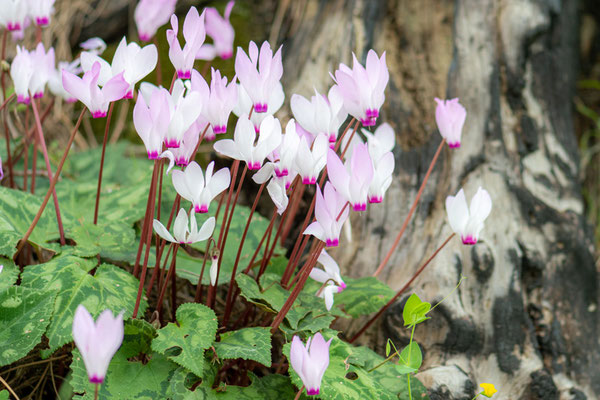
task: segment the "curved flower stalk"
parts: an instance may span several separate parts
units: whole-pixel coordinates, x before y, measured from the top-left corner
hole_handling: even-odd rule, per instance
[[[54,70],[55,58],[54,49],[50,48],[47,53],[42,43],[39,43],[34,51],[29,51],[17,45],[17,53],[11,65],[10,74],[14,84],[15,93],[17,94],[17,101],[20,103],[29,104],[30,100],[30,92],[34,98],[39,98],[43,97],[45,86]]]
[[[450,148],[456,148],[460,147],[462,130],[464,125],[467,113],[465,109],[459,102],[458,98],[447,100],[442,100],[435,98],[437,104],[435,116],[439,131],[443,138],[445,138]]]
[[[50,22],[51,15],[54,13],[54,6],[55,0],[30,0],[28,6],[29,4],[29,14],[38,26],[47,26]]]
[[[184,171],[173,170],[172,177],[173,184],[178,194],[183,198],[193,203],[195,211],[199,213],[204,213],[208,212],[210,203],[216,196],[229,187],[230,183],[230,172],[228,168],[222,168],[213,174],[214,168],[214,161],[207,166],[205,175],[202,173],[202,169],[196,162],[192,161]]]
[[[254,106],[254,112],[259,113],[264,113],[268,111],[268,103],[272,92],[276,87],[282,76],[283,70],[281,55],[281,46],[274,56],[270,44],[266,41],[262,43],[260,54],[257,46],[252,40],[249,45],[248,56],[240,46],[236,54],[235,67],[236,75],[251,99]]]
[[[181,208],[173,224],[173,236],[159,220],[154,219],[153,224],[153,228],[160,237],[169,242],[183,244],[190,244],[207,240],[212,234],[214,230],[216,221],[214,217],[208,218],[198,230],[198,227],[194,211],[192,210],[189,217],[185,209]]]
[[[316,184],[317,178],[322,169],[324,168],[327,162],[327,152],[329,149],[329,141],[326,135],[318,135],[312,144],[312,150],[305,136],[301,137],[295,162],[295,167],[302,179],[302,184]]]
[[[202,75],[195,70],[192,70],[191,81],[191,89],[199,93],[205,101],[205,105],[202,110],[202,114],[210,123],[215,134],[221,134],[226,133],[228,120],[230,114],[237,103],[238,90],[234,80],[228,84],[227,77],[221,77],[220,71],[211,68],[211,79],[210,90]]]
[[[340,270],[336,261],[323,249],[317,261],[323,265],[324,270],[313,268],[310,274],[310,278],[326,285],[317,292],[317,295],[325,300],[326,309],[330,310],[334,302],[334,293],[342,292],[347,287],[340,275]]]
[[[291,102],[292,113],[300,125],[307,131],[316,136],[320,134],[325,134],[329,139],[330,144],[334,144],[337,139],[339,129],[348,115],[343,106],[343,100],[338,87],[334,85],[330,90],[327,97],[318,93],[315,88],[315,95],[309,100],[297,94],[292,95]]]
[[[4,0],[0,8],[0,24],[6,27],[7,31],[19,31],[23,29],[28,12],[28,4],[27,0]]]
[[[315,215],[316,220],[307,227],[303,234],[309,234],[326,243],[327,247],[335,247],[339,245],[339,237],[342,226],[348,217],[349,211],[346,205],[347,202],[341,194],[337,192],[330,182],[326,182],[323,194],[318,186],[316,192]],[[338,221],[338,215],[340,216]]]
[[[463,244],[472,245],[476,244],[480,233],[484,226],[484,221],[491,212],[492,203],[490,195],[486,190],[479,187],[471,202],[469,208],[462,187],[456,196],[448,196],[446,200],[446,209],[449,222],[453,231],[461,236]]]
[[[147,42],[150,41],[160,27],[168,22],[171,16],[175,11],[176,0],[141,0],[137,5],[134,14],[134,19],[137,27],[140,40]]]
[[[222,18],[215,8],[209,6],[205,10],[205,22],[206,34],[213,39],[213,44],[205,44],[201,47],[199,52],[196,57],[197,59],[208,60],[212,60],[217,56],[223,59],[230,59],[233,55],[233,44],[235,33],[234,29],[230,21],[230,17],[235,1],[231,0],[227,4]]]
[[[136,131],[142,140],[147,150],[149,160],[157,160],[162,150],[162,144],[167,132],[170,121],[169,91],[163,88],[156,88],[149,96],[149,103],[147,103],[146,96],[142,95],[138,96],[133,112],[133,120]]]
[[[256,143],[256,135],[253,124],[245,115],[238,119],[234,134],[234,140],[228,139],[219,141],[214,144],[214,149],[219,153],[228,157],[246,162],[249,170],[259,170],[261,167],[266,156],[275,150],[280,145],[282,138],[280,121],[271,115],[264,119],[260,126],[260,135]]]
[[[270,115],[274,115],[283,105],[285,98],[283,87],[279,81],[269,96],[267,111],[262,113],[255,112],[253,111],[250,118],[254,126],[256,134],[260,133],[260,125],[265,118]],[[233,113],[240,118],[243,115],[250,115],[250,113],[253,109],[253,102],[249,95],[241,84],[238,84],[238,98],[236,106],[233,109]]]
[[[395,158],[391,151],[395,145],[395,134],[393,129],[389,124],[385,123],[377,128],[373,134],[368,131],[363,129],[363,134],[367,137],[368,148],[373,164],[374,172],[372,181],[368,191],[368,199],[369,203],[381,203],[387,190],[391,184],[393,171],[395,166]]]
[[[373,179],[374,173],[373,163],[369,154],[368,147],[365,143],[361,143],[354,146],[351,158],[344,165],[334,150],[329,149],[327,156],[327,168],[329,179],[337,191],[344,196],[346,200],[352,204],[354,211],[365,211],[368,198],[369,189]]]
[[[84,72],[89,71],[92,65],[97,62],[101,64],[101,71],[98,83],[102,87],[113,77],[123,72],[123,77],[130,86],[125,98],[133,98],[133,90],[136,83],[153,71],[156,66],[158,58],[157,50],[155,45],[151,44],[141,48],[137,43],[133,42],[128,44],[124,36],[118,46],[111,64],[92,52],[83,52],[81,55],[81,65]]]
[[[63,86],[66,91],[86,105],[92,114],[93,118],[105,117],[107,113],[109,103],[123,98],[128,91],[129,85],[123,78],[122,74],[117,75],[109,80],[101,90],[98,86],[98,81],[101,67],[99,63],[95,63],[92,67],[90,71],[86,72],[81,78],[65,70],[62,73]]]
[[[386,64],[385,51],[380,59],[373,49],[368,51],[365,68],[358,61],[353,53],[353,68],[351,69],[344,64],[340,64],[339,68],[335,73],[335,80],[338,86],[344,102],[344,106],[347,112],[359,120],[363,126],[374,126],[379,115],[379,110],[385,99],[384,92],[389,79],[389,72]]]
[[[313,337],[308,339],[305,346],[297,335],[293,337],[290,352],[290,364],[302,381],[307,391],[307,395],[318,395],[320,391],[320,387],[323,376],[329,364],[329,348],[333,337],[326,341],[320,333],[316,333]]]
[[[99,384],[103,382],[110,362],[112,358],[122,344],[124,336],[123,311],[114,318],[112,311],[107,309],[102,312],[95,322],[90,314],[84,306],[80,304],[77,308],[73,319],[72,332],[74,341],[82,356],[91,383]]]
[[[205,16],[204,12],[200,15],[195,7],[191,7],[185,18],[183,26],[183,33],[185,44],[182,49],[178,37],[178,18],[174,13],[171,17],[171,25],[172,29],[167,30],[166,35],[170,47],[169,52],[169,57],[180,79],[190,79],[195,59],[197,54],[204,42],[206,33],[205,30]]]

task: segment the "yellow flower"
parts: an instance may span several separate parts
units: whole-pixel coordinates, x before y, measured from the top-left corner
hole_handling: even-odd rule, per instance
[[[491,398],[497,391],[494,385],[489,383],[483,383],[479,385],[483,390],[483,392],[481,394],[489,398]]]

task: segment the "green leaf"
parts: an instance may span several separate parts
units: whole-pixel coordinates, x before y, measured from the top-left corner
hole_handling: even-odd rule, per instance
[[[390,340],[388,339],[386,343],[386,345],[385,352],[387,358],[390,354],[391,348],[390,344]]]
[[[0,391],[0,400],[9,400],[9,392],[7,390],[4,390]]]
[[[294,399],[297,392],[292,385],[289,378],[285,376],[276,374],[267,375],[260,378],[256,377],[253,373],[249,372],[248,374],[252,382],[251,386],[245,387],[241,387],[228,385],[221,390],[216,392],[216,399],[225,400],[250,400],[277,399],[281,400]],[[300,399],[305,400],[309,397],[302,395]],[[212,399],[212,397],[207,397],[207,399]]]
[[[55,293],[20,287],[10,287],[0,291],[0,343],[2,343],[2,350],[0,354],[0,367],[9,364],[25,356],[39,343],[44,332],[49,323],[53,308]]]
[[[336,305],[343,305],[343,309],[346,313],[355,318],[373,313],[381,309],[396,293],[391,288],[374,277],[365,277],[356,279],[346,278],[347,288],[340,293],[335,295],[334,301]]]
[[[172,400],[213,400],[217,397],[211,389],[212,380],[208,377],[204,376],[202,380],[202,384],[197,386],[192,392],[191,388],[200,379],[194,374],[183,367],[179,367],[170,379],[170,385],[168,391],[168,398]],[[205,359],[205,371],[210,368]]]
[[[19,268],[15,265],[13,261],[5,258],[0,257],[0,263],[3,267],[2,272],[0,272],[0,290],[3,290],[13,285],[17,281],[19,273]]]
[[[410,373],[418,371],[422,363],[422,354],[419,345],[414,341],[413,341],[401,351],[399,359],[399,365],[401,373]]]
[[[104,400],[114,399],[125,400],[141,399],[145,400],[166,399],[170,379],[178,368],[176,364],[170,361],[165,356],[150,351],[151,342],[156,333],[151,325],[141,320],[127,320],[124,325],[125,334],[123,344],[110,362],[105,381],[100,387],[99,394],[99,399]],[[81,394],[83,399],[90,400],[94,398],[94,385],[89,382],[85,367],[78,350],[73,350],[73,361],[71,365],[72,375],[71,383],[75,393]]]
[[[3,187],[0,187],[0,254],[12,258],[16,251],[16,246],[29,227],[41,205],[42,199],[28,193]],[[59,246],[55,243],[48,243],[59,238],[58,229],[52,203],[51,201],[46,208],[28,240],[35,248],[45,248],[56,252]]]
[[[73,254],[83,257],[91,257],[104,252],[115,252],[122,251],[136,247],[134,229],[127,224],[119,223],[111,223],[99,225],[95,225],[90,222],[85,223],[78,221],[75,225],[69,228],[69,236],[77,243]]]
[[[204,362],[203,355],[205,349],[209,348],[214,340],[217,328],[217,319],[214,311],[204,305],[193,303],[187,303],[179,306],[176,312],[177,324],[171,323],[158,331],[158,336],[152,343],[153,350],[167,356],[171,360],[188,369],[199,377],[203,375],[203,366]]]
[[[267,367],[271,367],[271,335],[269,327],[252,327],[224,333],[221,336],[220,342],[214,343],[214,347],[219,358],[224,359],[234,359],[241,358],[245,360],[253,360],[259,362]]]
[[[431,303],[421,301],[419,297],[415,294],[412,294],[406,302],[403,311],[404,326],[412,326],[420,323],[430,318],[425,315],[431,310]]]
[[[93,316],[98,316],[102,310],[109,309],[116,313],[123,311],[126,318],[132,315],[139,284],[138,280],[127,272],[113,265],[103,264],[96,268],[95,276],[89,273],[95,266],[95,261],[84,259],[66,254],[52,260],[47,263],[25,267],[22,277],[22,286],[51,291],[57,293],[51,322],[46,333],[49,340],[49,350],[42,353],[47,357],[59,347],[72,340],[72,323],[75,310],[79,304],[83,304]],[[139,312],[142,316],[147,305],[146,300],[142,300]]]

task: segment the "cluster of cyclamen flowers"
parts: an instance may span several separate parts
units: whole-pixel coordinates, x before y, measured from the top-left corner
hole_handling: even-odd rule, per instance
[[[43,96],[45,84],[57,95],[68,101],[80,100],[96,119],[106,116],[110,104],[118,100],[136,98],[133,116],[134,125],[145,146],[150,160],[170,159],[168,174],[176,163],[182,170],[172,170],[172,182],[178,194],[192,204],[190,213],[181,208],[174,223],[173,234],[157,219],[152,225],[159,236],[172,243],[187,244],[209,239],[215,228],[215,218],[211,217],[198,229],[195,214],[208,212],[211,201],[230,186],[231,172],[227,167],[216,171],[212,161],[204,171],[193,159],[199,143],[226,133],[230,114],[238,115],[232,139],[219,140],[213,145],[216,152],[246,165],[256,183],[264,184],[280,215],[287,209],[292,183],[316,186],[314,220],[302,234],[312,235],[329,247],[338,247],[341,229],[349,219],[350,207],[356,212],[366,211],[367,204],[381,203],[391,183],[395,162],[393,152],[395,133],[389,124],[382,124],[372,132],[362,129],[363,138],[353,133],[340,137],[340,128],[350,115],[366,127],[375,126],[385,99],[384,92],[389,79],[385,56],[369,50],[364,67],[354,55],[352,68],[343,64],[332,75],[334,83],[326,95],[316,91],[310,100],[294,93],[290,105],[294,117],[284,127],[274,115],[284,103],[285,95],[280,81],[283,73],[282,48],[274,52],[268,42],[258,45],[251,41],[247,52],[239,47],[235,56],[235,77],[230,81],[212,68],[210,85],[194,67],[195,59],[232,58],[234,32],[229,20],[234,2],[227,4],[224,17],[210,7],[201,14],[192,6],[183,23],[183,47],[180,41],[178,18],[173,14],[176,0],[142,0],[134,13],[141,41],[150,41],[159,27],[170,20],[171,28],[166,33],[169,46],[169,57],[177,73],[169,89],[143,81],[136,94],[135,86],[157,66],[158,52],[154,43],[142,47],[123,38],[110,64],[100,57],[105,46],[98,38],[82,44],[85,50],[77,61],[55,65],[53,48],[47,51],[41,43],[31,52],[19,47],[11,68],[11,74],[19,101],[25,103]],[[115,320],[109,310],[102,314],[95,326],[88,312],[81,307],[77,310],[73,327],[75,341],[83,356],[91,382],[102,383],[111,358],[123,339],[122,314]],[[463,189],[445,201],[450,225],[466,244],[475,244],[491,208],[490,195],[480,187],[468,207]],[[329,361],[329,343],[318,333],[304,346],[298,337],[293,338],[290,356],[291,365],[301,378],[309,395],[318,394],[321,380]],[[459,147],[466,111],[456,100],[434,100],[438,102],[435,115],[440,133],[451,148]],[[318,259],[325,269],[313,269],[309,276],[323,285],[317,294],[324,298],[327,310],[333,306],[334,294],[346,288],[336,261],[323,249]],[[26,19],[16,12],[25,4],[42,3],[51,8],[53,2],[9,0],[11,14],[4,8],[0,10],[0,20],[10,29],[23,29]],[[213,259],[210,275],[215,286],[218,263]],[[50,19],[30,11],[40,26]],[[213,44],[204,43],[207,33]]]

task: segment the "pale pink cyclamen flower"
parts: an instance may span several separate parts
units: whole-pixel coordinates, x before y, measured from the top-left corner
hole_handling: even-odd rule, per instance
[[[202,110],[205,105],[205,100],[198,92],[187,90],[183,82],[178,79],[173,86],[172,92],[168,97],[170,119],[170,123],[164,141],[166,147],[173,148],[178,148],[185,133],[198,119]]]
[[[146,42],[150,41],[160,27],[168,22],[171,16],[175,11],[176,0],[140,0],[134,12],[134,19],[137,27],[140,40]]]
[[[199,141],[200,130],[202,129],[200,124],[196,121],[184,134],[179,148],[174,148],[170,149],[174,157],[174,163],[179,166],[184,167],[188,165]]]
[[[327,169],[329,178],[337,191],[345,197],[347,201],[351,203],[354,211],[365,211],[368,198],[368,193],[374,174],[373,164],[366,144],[362,144],[355,145],[351,157],[344,165],[334,150],[329,149],[327,157]]]
[[[450,148],[459,148],[461,143],[460,140],[467,113],[464,107],[459,102],[458,98],[447,100],[443,100],[435,98],[437,104],[435,117],[441,136],[446,139]]]
[[[340,127],[347,117],[347,113],[343,106],[343,100],[338,87],[334,85],[330,90],[327,97],[318,93],[315,88],[315,95],[311,97],[310,101],[303,97],[297,94],[292,95],[291,102],[291,109],[298,123],[307,131],[316,136],[320,134],[324,134],[328,137],[331,144],[335,143],[337,139],[338,133]]]
[[[214,254],[212,255],[211,256],[211,265],[209,271],[211,286],[215,286],[217,282],[217,278],[218,266],[219,255],[218,254]]]
[[[8,31],[21,31],[28,13],[28,0],[3,0],[0,7],[0,25],[4,25]]]
[[[55,96],[63,98],[67,103],[73,103],[78,100],[74,97],[64,89],[62,81],[62,71],[66,70],[76,75],[81,73],[80,63],[79,58],[70,63],[68,62],[59,62],[57,68],[53,70],[49,78],[48,83],[48,88]]]
[[[374,50],[369,50],[365,68],[358,61],[353,53],[353,69],[341,63],[339,68],[335,73],[335,80],[339,88],[344,101],[344,107],[348,113],[359,120],[365,126],[374,126],[379,115],[379,110],[385,99],[384,92],[389,79],[389,72],[386,64],[385,51],[379,59]]]
[[[129,85],[123,78],[122,73],[112,78],[106,83],[101,90],[98,86],[98,80],[101,68],[100,63],[95,63],[90,70],[84,74],[82,79],[66,70],[62,71],[63,86],[66,91],[83,103],[90,110],[93,118],[105,117],[108,110],[109,103],[123,98],[128,91]]]
[[[491,212],[492,202],[490,195],[487,191],[479,187],[471,202],[470,207],[467,207],[467,202],[462,187],[456,196],[448,196],[446,200],[446,209],[449,222],[453,231],[460,235],[463,244],[472,245],[476,244],[480,233],[484,226],[484,221]]]
[[[83,52],[80,57],[83,71],[87,72],[94,63],[98,62],[101,66],[101,72],[98,82],[99,86],[103,86],[113,77],[123,72],[123,77],[130,86],[125,98],[129,99],[133,98],[133,90],[135,85],[142,79],[154,70],[157,63],[158,55],[156,47],[153,43],[142,48],[137,43],[133,42],[128,44],[125,37],[123,37],[116,50],[111,64],[92,52]]]
[[[336,247],[339,243],[339,237],[341,229],[344,223],[348,219],[349,210],[347,206],[347,200],[339,193],[338,193],[330,182],[326,182],[323,194],[317,185],[315,208],[315,221],[309,225],[302,234],[308,235],[309,234],[326,243],[327,247]]]
[[[95,322],[90,314],[81,303],[77,308],[73,319],[72,332],[74,341],[82,356],[91,383],[99,384],[103,382],[110,362],[112,358],[122,344],[124,336],[123,311],[114,318],[112,311],[107,309],[102,312]]]
[[[300,142],[300,139],[296,132],[296,123],[292,118],[286,126],[286,132],[283,136],[280,146],[267,156],[270,162],[266,164],[272,164],[275,176],[279,178],[284,177],[290,174],[290,171],[295,171],[295,162]]]
[[[30,82],[34,72],[34,63],[29,51],[17,45],[17,53],[11,64],[10,74],[14,85],[14,90],[17,95],[17,102],[25,104],[29,104],[30,100],[29,88]]]
[[[228,83],[227,77],[221,77],[220,71],[211,68],[211,81],[210,88],[202,76],[196,70],[192,70],[191,81],[191,89],[200,93],[205,100],[205,105],[202,110],[202,115],[211,123],[214,134],[222,134],[226,133],[229,115],[237,103],[238,90],[235,81]]]
[[[265,118],[270,115],[274,115],[283,105],[285,98],[283,87],[279,81],[271,93],[267,105],[268,103],[267,111],[262,113],[254,112],[253,109],[253,102],[249,95],[241,84],[237,84],[238,90],[238,99],[236,105],[233,109],[233,113],[237,116],[248,115],[252,112],[250,119],[254,126],[256,134],[260,133],[260,125]]]
[[[23,40],[25,36],[25,30],[31,25],[31,21],[29,17],[25,17],[24,21],[23,22],[20,27],[20,29],[11,31],[11,35],[13,42],[17,42]]]
[[[258,140],[255,145],[256,135],[253,124],[245,115],[238,119],[234,133],[234,140],[228,139],[220,140],[214,144],[214,149],[219,153],[228,157],[246,162],[248,169],[253,170],[259,170],[261,167],[265,158],[280,145],[282,139],[281,126],[279,120],[270,115],[264,119],[260,127],[260,134]]]
[[[31,93],[35,99],[43,97],[45,86],[54,70],[55,57],[53,47],[46,52],[42,43],[39,43],[35,50],[29,51],[17,45],[17,53],[11,65],[10,74],[14,84],[14,89],[17,96],[17,101],[29,105]]]
[[[363,129],[363,134],[367,137],[369,153],[373,163],[374,172],[372,181],[368,193],[368,199],[369,203],[381,203],[387,190],[391,184],[393,171],[395,166],[395,158],[391,151],[395,144],[395,134],[393,129],[389,124],[385,123],[377,128],[373,134],[368,131]]]
[[[212,60],[217,56],[223,59],[230,59],[233,55],[233,44],[235,32],[230,20],[231,11],[235,3],[233,0],[227,3],[223,17],[221,17],[217,10],[212,7],[205,8],[205,26],[207,35],[213,39],[213,44],[205,44],[201,47],[199,52],[196,57],[197,59],[208,60]]]
[[[211,201],[219,194],[229,187],[230,183],[230,172],[228,168],[222,168],[213,174],[214,168],[214,161],[207,166],[205,174],[203,174],[202,169],[196,162],[192,161],[183,171],[174,170],[172,173],[172,182],[178,194],[183,198],[193,203],[194,208],[196,213],[204,213],[208,212]]]
[[[326,285],[318,290],[317,295],[325,300],[326,309],[330,310],[334,302],[334,293],[342,292],[346,287],[346,285],[341,277],[339,267],[336,261],[323,249],[317,261],[323,265],[324,270],[313,268],[310,273],[310,277],[314,280],[321,283],[326,284]]]
[[[290,364],[302,381],[307,391],[307,395],[319,395],[321,382],[324,374],[329,364],[329,348],[333,337],[326,341],[320,333],[316,333],[313,337],[307,340],[306,346],[303,344],[299,337],[295,335],[292,340],[290,351]]]
[[[205,12],[200,15],[195,7],[191,7],[185,18],[183,26],[183,33],[185,44],[183,49],[179,43],[178,34],[179,27],[178,18],[174,13],[171,17],[171,25],[172,29],[167,30],[166,35],[170,47],[169,52],[169,57],[180,79],[190,79],[195,59],[197,54],[205,39]]]
[[[327,152],[329,149],[329,141],[327,136],[323,135],[318,135],[312,143],[312,149],[310,144],[305,136],[301,137],[295,161],[295,168],[301,177],[303,184],[316,184],[317,178],[322,169],[324,168],[327,162]]]
[[[263,165],[260,170],[255,173],[252,178],[255,183],[262,184],[270,180],[269,179],[277,181],[276,184],[287,191],[298,174],[294,169],[289,169],[287,175],[279,177],[275,171],[275,164],[272,162],[268,162]],[[285,209],[287,205],[287,193],[285,193],[285,200],[280,193],[274,191],[271,195],[271,197],[280,210],[279,204]],[[273,198],[273,194],[276,194],[277,198]]]
[[[154,219],[153,224],[153,228],[158,235],[165,240],[173,243],[186,244],[190,244],[207,240],[213,233],[216,221],[214,217],[208,218],[199,229],[197,223],[194,210],[191,211],[189,218],[185,209],[181,207],[173,225],[173,236],[168,230],[159,220]]]
[[[266,40],[261,46],[260,53],[256,44],[252,40],[249,45],[248,56],[240,46],[236,54],[235,65],[236,75],[253,102],[254,112],[259,113],[263,113],[268,111],[268,102],[271,96],[272,91],[275,90],[282,76],[283,70],[281,54],[281,46],[274,55],[270,45]]]
[[[49,24],[51,15],[54,13],[54,6],[55,0],[29,0],[29,14],[38,26],[45,26]]]
[[[29,91],[33,94],[34,98],[41,98],[44,94],[44,89],[54,70],[55,62],[55,53],[53,48],[51,48],[46,52],[42,43],[40,42],[36,47],[36,49],[30,53],[34,67],[34,74],[32,75],[29,87]]]
[[[167,133],[170,122],[170,110],[169,99],[170,95],[167,89],[161,88],[156,88],[149,96],[149,102],[143,94],[144,93],[141,89],[133,111],[133,120],[136,131],[142,140],[147,150],[149,160],[157,160],[162,150],[162,145]]]
[[[85,50],[91,53],[98,55],[102,54],[106,49],[107,45],[101,38],[97,37],[93,37],[81,43],[80,42],[80,47]]]

